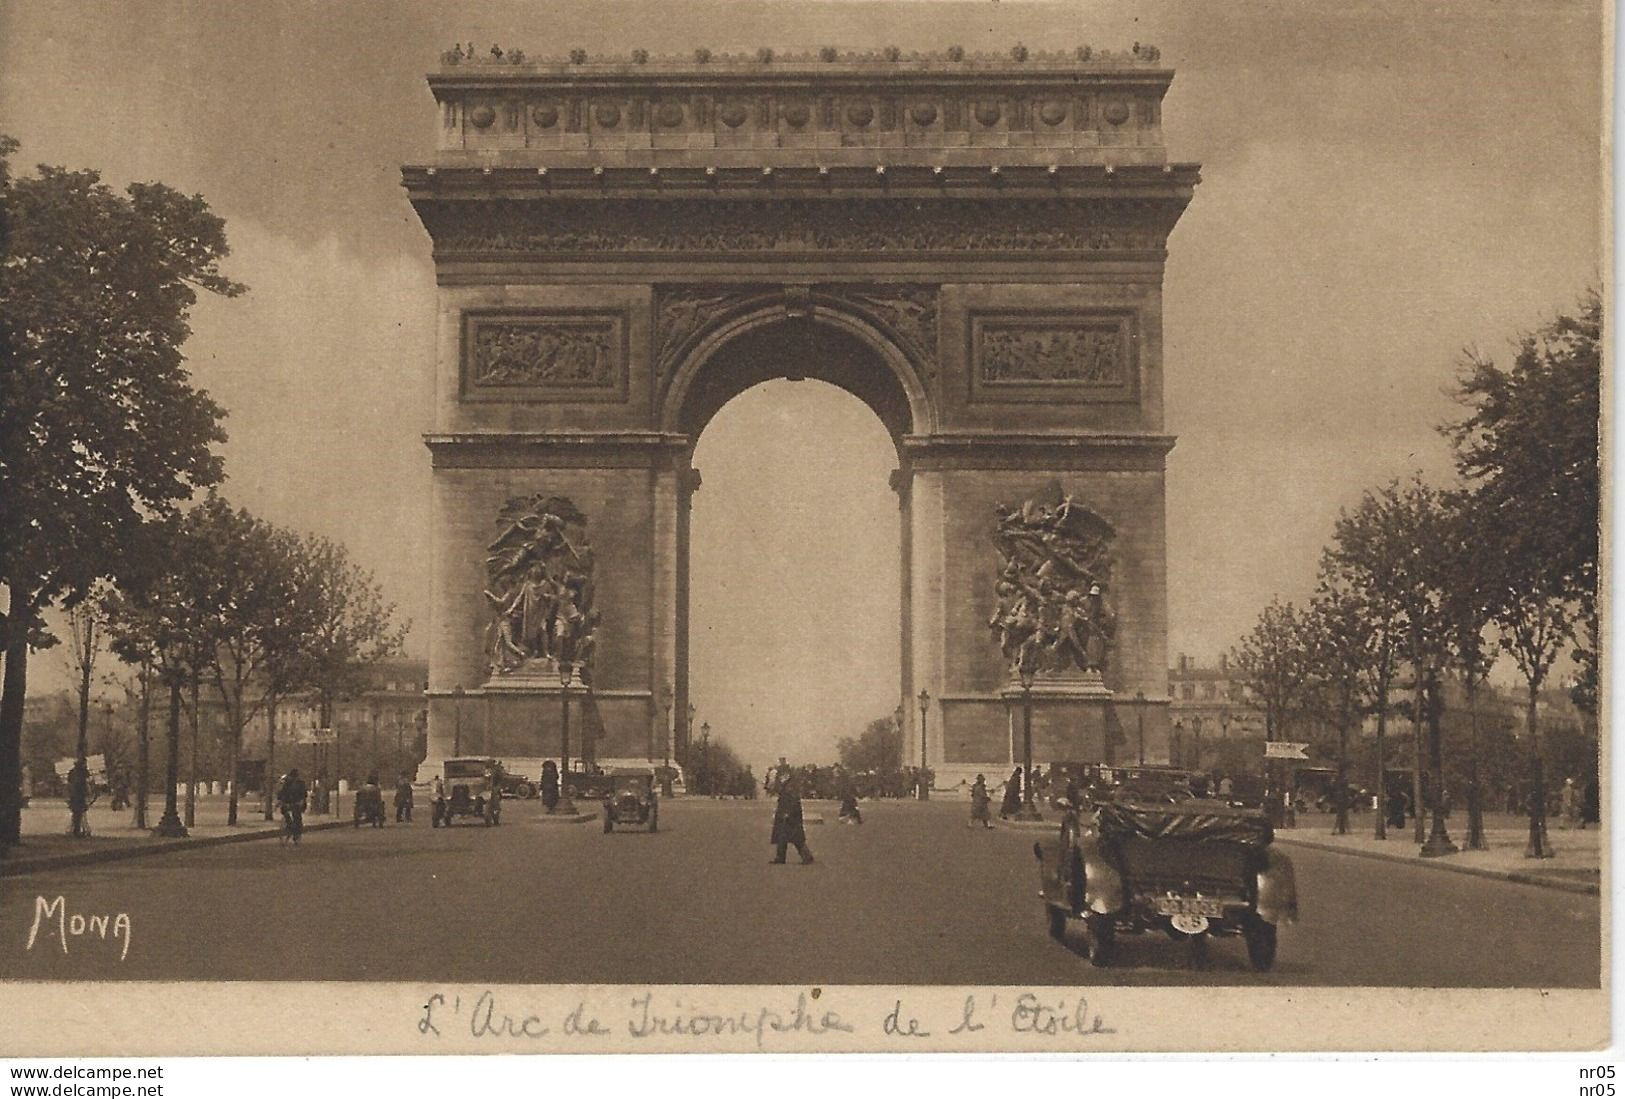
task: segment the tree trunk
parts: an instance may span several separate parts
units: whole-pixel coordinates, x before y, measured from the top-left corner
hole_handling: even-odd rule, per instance
[[[197,775],[197,759],[199,735],[199,705],[200,683],[198,675],[194,671],[190,681],[190,750],[185,808],[185,824],[189,829],[195,826]]]
[[[1386,756],[1387,685],[1385,681],[1378,688],[1377,706],[1376,753],[1376,785],[1375,838],[1382,841],[1387,838],[1386,823],[1387,813]]]
[[[26,624],[33,618],[32,608],[28,607],[18,586],[10,589],[3,683],[0,687],[0,853],[20,842],[22,791],[21,737],[23,723],[28,651]]]
[[[1345,720],[1338,725],[1338,757],[1335,794],[1336,816],[1334,835],[1346,835],[1348,831],[1347,777],[1347,725]]]
[[[228,825],[235,826],[238,822],[238,807],[239,795],[237,779],[241,747],[242,731],[236,720],[233,718],[228,770],[228,810],[227,821]]]
[[[277,696],[273,693],[266,697],[266,711],[268,736],[267,755],[263,780],[263,820],[268,821],[274,820],[274,791],[277,780],[275,761],[277,707]]]
[[[90,789],[87,760],[88,752],[88,719],[92,672],[92,657],[94,641],[93,627],[87,623],[82,651],[75,652],[74,657],[79,662],[80,680],[78,687],[78,723],[74,769],[70,777],[71,835],[76,838],[86,838],[89,833],[86,823]]]
[[[134,827],[144,829],[148,827],[148,798],[150,778],[150,727],[151,671],[150,664],[143,662],[138,671],[139,694],[138,713],[139,732],[137,778],[134,812]]]
[[[1479,772],[1479,738],[1478,715],[1476,703],[1477,683],[1469,676],[1465,684],[1470,726],[1467,848],[1473,850],[1487,850],[1487,843],[1483,834],[1482,801]]]
[[[1526,722],[1532,760],[1531,793],[1529,805],[1529,836],[1525,857],[1545,858],[1551,855],[1546,822],[1546,793],[1543,758],[1538,737],[1538,679],[1531,678],[1528,684],[1528,697],[1526,711]]]
[[[1426,817],[1422,777],[1424,752],[1423,739],[1423,689],[1419,667],[1416,671],[1417,680],[1414,692],[1412,713],[1413,753],[1413,767],[1412,790],[1414,817],[1413,831],[1415,842],[1419,845],[1426,841]]]

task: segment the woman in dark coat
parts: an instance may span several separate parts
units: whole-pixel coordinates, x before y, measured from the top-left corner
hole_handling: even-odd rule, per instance
[[[776,848],[776,856],[770,863],[781,864],[786,862],[787,847],[795,846],[804,865],[814,862],[814,857],[807,845],[801,801],[799,775],[792,771],[780,785],[773,823],[771,842]]]
[[[1019,812],[1022,804],[1022,770],[1019,766],[1013,772],[1011,777],[1006,786],[1000,812],[1001,820],[1009,817]]]
[[[559,800],[559,773],[556,764],[551,760],[546,760],[543,764],[541,780],[541,795],[544,805],[544,809],[548,812],[554,812]]]

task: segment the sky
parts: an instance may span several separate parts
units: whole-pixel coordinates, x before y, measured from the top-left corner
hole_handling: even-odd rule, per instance
[[[464,4],[259,1],[249,4],[0,1],[0,129],[22,140],[19,169],[41,162],[99,169],[112,184],[153,179],[203,194],[228,223],[231,275],[251,288],[242,299],[200,304],[188,353],[197,382],[228,408],[227,496],[274,521],[340,538],[376,573],[403,616],[427,626],[428,459],[419,437],[430,425],[434,290],[428,240],[399,187],[399,166],[429,158],[437,118],[423,77],[453,41],[496,42],[532,53],[838,46],[864,49],[1154,44],[1177,73],[1163,112],[1170,157],[1203,163],[1203,183],[1171,239],[1164,293],[1167,426],[1180,440],[1168,459],[1169,648],[1209,662],[1247,629],[1270,597],[1305,598],[1336,515],[1365,489],[1414,471],[1446,479],[1450,454],[1434,427],[1454,414],[1448,387],[1464,346],[1504,356],[1508,338],[1571,305],[1601,272],[1603,26],[1596,4],[1550,0],[1128,2],[699,0],[561,0]],[[744,731],[772,721],[791,745],[828,759],[835,739],[890,711],[896,678],[896,511],[885,477],[894,463],[881,425],[856,399],[814,383],[769,383],[728,405],[702,436],[696,460],[707,481],[695,505],[694,678],[700,717],[755,758],[768,752]],[[59,671],[45,658],[34,681],[48,690]],[[713,626],[758,618],[753,635]]]

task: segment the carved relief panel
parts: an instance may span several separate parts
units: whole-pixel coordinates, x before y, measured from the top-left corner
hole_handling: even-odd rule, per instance
[[[528,311],[474,312],[464,313],[461,355],[461,398],[474,401],[596,401],[623,402],[628,396],[626,322],[620,311]]]
[[[969,317],[970,398],[973,402],[1060,403],[1132,402],[1138,399],[1139,378],[1138,329],[1133,311],[1104,310],[1083,312],[1064,311],[974,312]]]

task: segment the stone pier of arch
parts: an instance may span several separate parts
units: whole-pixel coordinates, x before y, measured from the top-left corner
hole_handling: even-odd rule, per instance
[[[688,506],[700,483],[692,446],[712,414],[745,388],[775,377],[816,377],[854,393],[876,412],[895,442],[902,561],[900,702],[909,762],[918,762],[924,688],[927,761],[943,784],[1006,771],[1021,749],[1007,666],[986,627],[994,606],[994,509],[1060,489],[1106,518],[1117,531],[1112,591],[1120,628],[1101,692],[1035,695],[1035,759],[1065,760],[1168,758],[1164,464],[1174,440],[1163,431],[1162,284],[1168,237],[1198,184],[1198,166],[1167,159],[1160,112],[1174,74],[1147,52],[885,60],[845,55],[742,61],[448,59],[430,78],[439,130],[433,156],[402,170],[408,195],[432,241],[438,289],[434,430],[425,438],[433,467],[429,765],[454,751],[526,760],[559,754],[563,715],[559,688],[495,682],[487,664],[485,550],[505,501],[541,492],[569,497],[587,516],[596,555],[596,604],[602,613],[591,698],[573,695],[572,755],[590,730],[598,759],[682,756],[688,700]]]

